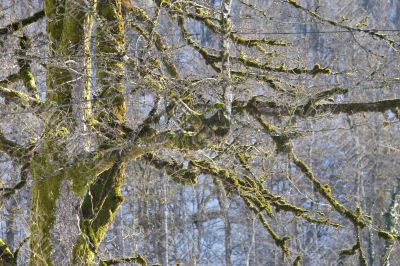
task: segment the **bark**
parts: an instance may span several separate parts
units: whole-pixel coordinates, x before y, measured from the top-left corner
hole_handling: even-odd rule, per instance
[[[232,108],[233,94],[231,82],[230,57],[230,45],[229,43],[232,24],[231,26],[231,14],[232,0],[222,0],[221,27],[222,30],[221,43],[222,48],[221,53],[221,73],[226,84],[224,84],[224,97],[225,109],[226,115],[229,121],[231,120]]]
[[[70,188],[62,188],[62,186],[68,185],[72,182],[71,178],[73,171],[75,176],[81,175],[86,178],[88,174],[79,171],[83,169],[72,169],[68,172],[65,168],[68,163],[68,140],[76,125],[71,106],[73,87],[81,85],[80,79],[76,79],[75,73],[82,73],[83,64],[75,63],[68,66],[61,61],[47,66],[47,95],[45,106],[51,111],[46,113],[43,143],[33,157],[30,167],[30,171],[33,178],[31,220],[30,265],[53,265],[52,255],[54,251],[53,239],[53,231],[57,216],[56,211],[57,203],[62,191],[70,190]],[[83,1],[63,0],[65,1],[45,0],[46,28],[49,44],[49,55],[68,61],[74,56],[83,56],[84,24],[86,16]],[[60,204],[68,204],[67,201]]]
[[[97,120],[111,128],[117,125],[124,125],[126,121],[126,115],[124,83],[124,65],[121,60],[124,54],[124,25],[123,21],[121,1],[112,1],[98,0],[96,9],[99,19],[96,31],[97,75],[97,84],[100,88],[99,93],[99,103],[96,107],[97,112],[94,114]],[[89,265],[93,262],[96,251],[112,222],[114,221],[116,213],[123,202],[123,198],[120,190],[124,180],[126,164],[120,159],[115,161],[110,169],[102,173],[90,187],[84,198],[81,208],[81,216],[80,227],[82,231],[74,248],[73,255],[73,263],[78,263],[82,265]],[[107,141],[101,144],[102,147],[108,147],[115,144],[119,135],[117,131],[113,137],[110,137]]]
[[[229,209],[227,201],[227,197],[226,192],[221,183],[222,182],[218,182],[218,192],[217,190],[218,195],[217,196],[220,208],[222,213],[222,217],[224,225],[224,230],[225,240],[224,238],[225,246],[225,265],[227,266],[231,266],[232,264],[232,231],[231,224],[228,211]]]

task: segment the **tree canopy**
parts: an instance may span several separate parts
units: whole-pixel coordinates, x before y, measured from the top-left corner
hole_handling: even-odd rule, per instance
[[[224,220],[225,240],[225,265],[232,265],[232,229],[229,220],[229,201],[238,199],[258,220],[268,238],[279,250],[282,262],[300,266],[304,256],[296,240],[296,231],[282,229],[276,218],[326,228],[329,235],[344,230],[353,235],[343,249],[332,251],[340,261],[354,257],[362,265],[378,263],[388,265],[394,244],[400,240],[398,218],[399,189],[398,164],[398,139],[400,111],[398,59],[399,37],[384,23],[350,13],[350,18],[340,18],[343,11],[333,12],[339,3],[289,0],[277,1],[210,1],[49,0],[34,2],[27,10],[19,0],[23,16],[5,19],[0,31],[4,53],[0,84],[1,110],[0,151],[12,161],[19,179],[0,185],[2,203],[12,199],[25,190],[30,190],[29,237],[13,249],[0,239],[0,263],[16,266],[21,247],[29,241],[29,265],[55,265],[63,262],[78,265],[132,263],[147,265],[147,258],[141,254],[112,258],[100,257],[98,250],[125,199],[120,189],[125,185],[130,164],[143,163],[164,178],[185,186],[194,186],[201,177],[212,180]],[[390,132],[386,137],[394,152],[387,161],[394,171],[377,172],[385,163],[368,167],[378,157],[365,159],[362,151],[347,157],[346,151],[362,147],[358,138],[371,132],[356,125],[364,120]],[[355,176],[337,177],[323,167],[344,156],[342,167],[351,169],[353,160],[358,166]],[[312,160],[307,154],[310,144],[314,149],[331,150],[334,160]],[[370,187],[366,189],[363,182],[388,187],[382,195]],[[69,252],[62,261],[56,257],[58,246],[63,246]],[[318,39],[321,33],[339,34],[343,39]],[[55,242],[54,234],[65,234],[69,229],[72,234]],[[352,134],[343,137],[339,130],[344,124]],[[277,184],[283,180],[288,188],[276,189]],[[357,194],[355,198],[346,198],[346,190]],[[311,27],[302,28],[301,21],[310,21]],[[331,148],[329,140],[334,138],[338,145]],[[388,176],[383,184],[378,174]],[[372,204],[379,204],[376,211],[370,210]],[[3,5],[2,13],[12,12]],[[134,106],[143,100],[142,109]],[[378,258],[368,249],[373,246]],[[329,131],[336,135],[322,135]],[[310,135],[314,141],[308,145]]]

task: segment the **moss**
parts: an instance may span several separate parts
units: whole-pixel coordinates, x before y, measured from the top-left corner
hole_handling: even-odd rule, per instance
[[[230,131],[231,123],[230,119],[228,119],[224,111],[219,109],[216,113],[209,118],[204,120],[205,125],[212,129],[212,130],[215,134],[216,135],[220,137],[226,136],[229,132]]]
[[[137,256],[135,257],[121,258],[117,258],[105,261],[103,260],[100,261],[100,266],[115,265],[115,264],[130,263],[135,263],[141,266],[147,266],[148,264],[148,263],[145,257],[141,256]]]
[[[339,254],[343,256],[348,256],[355,255],[357,251],[360,247],[359,242],[358,242],[350,248],[349,249],[345,249],[341,250]]]
[[[239,161],[243,168],[250,172],[251,172],[251,167],[250,169],[249,161],[252,157],[249,155],[245,153],[240,152],[236,154],[236,155],[239,160]]]
[[[120,191],[124,179],[125,163],[116,162],[110,169],[102,173],[90,187],[86,194],[81,207],[82,217],[80,224],[82,232],[78,239],[73,251],[73,263],[81,265],[91,265],[96,251],[111,224],[115,218],[116,213],[123,201],[123,197]]]
[[[260,50],[264,52],[265,51],[261,46],[261,44],[267,44],[273,46],[287,46],[287,44],[279,42],[275,40],[270,40],[265,38],[259,39],[251,39],[242,37],[234,33],[231,33],[230,36],[233,41],[238,44],[243,45],[247,47],[256,47]]]
[[[78,53],[83,52],[79,49],[83,47],[84,40],[84,29],[83,25],[86,18],[86,11],[78,4],[74,1],[65,1],[65,10],[64,15],[62,32],[60,45],[59,50],[61,54],[70,55],[77,51]]]
[[[164,7],[170,4],[170,0],[156,0],[155,2],[158,7]]]
[[[241,52],[239,57],[238,58],[232,57],[232,60],[235,61],[239,62],[248,67],[250,67],[273,72],[293,74],[299,75],[300,74],[309,74],[313,76],[317,75],[318,74],[331,74],[331,70],[328,68],[321,68],[319,64],[316,64],[313,69],[301,68],[288,68],[284,65],[286,64],[281,64],[279,67],[271,66],[267,63],[262,63],[257,60],[253,58],[249,57],[242,52]]]
[[[293,266],[301,266],[302,264],[302,258],[299,254],[294,261],[293,264]]]
[[[50,49],[50,51],[55,51],[61,39],[63,26],[64,3],[57,0],[44,0],[44,8],[47,22],[46,23],[46,28],[47,34],[50,39],[50,43],[53,49]]]
[[[96,175],[93,168],[88,164],[85,162],[79,162],[73,167],[68,169],[68,171],[67,175],[72,182],[72,189],[78,196],[82,198],[87,190],[89,185]]]
[[[289,256],[289,249],[287,245],[287,243],[290,239],[289,235],[282,238],[281,239],[278,235],[270,226],[267,221],[262,214],[259,214],[258,217],[264,227],[268,231],[270,235],[274,240],[276,245],[280,247],[282,251],[284,259],[285,258]]]
[[[31,254],[30,259],[30,265],[38,265],[42,264],[44,259],[48,265],[52,265],[51,256],[52,250],[51,237],[50,232],[54,225],[55,219],[55,213],[54,213],[57,201],[60,195],[60,187],[64,177],[63,173],[60,169],[59,164],[53,162],[52,153],[46,150],[34,157],[30,166],[32,175],[34,180],[34,184],[32,190],[32,207],[30,229],[31,234],[30,249]]]
[[[314,175],[310,168],[294,154],[293,150],[291,149],[290,154],[296,166],[304,173],[306,177],[310,179],[316,189],[320,194],[322,196],[327,200],[334,209],[345,217],[349,219],[353,224],[362,228],[368,225],[361,214],[353,213],[332,196],[331,187],[322,185],[319,181]]]
[[[0,239],[0,264],[6,266],[17,266],[17,258],[11,251],[8,246],[4,243],[2,239]]]
[[[140,131],[138,135],[138,137],[142,139],[143,141],[147,141],[150,140],[156,135],[157,131],[149,125],[147,124],[145,124]]]
[[[314,76],[316,76],[318,74],[327,74],[327,75],[331,74],[331,70],[328,68],[320,68],[322,67],[318,64],[315,64],[312,70],[310,70],[310,74]]]
[[[382,238],[386,239],[390,241],[400,240],[400,238],[397,234],[391,233],[387,231],[381,230],[378,231],[378,236],[380,236]]]
[[[46,84],[48,89],[48,93],[46,97],[47,104],[49,105],[53,102],[59,105],[61,109],[68,113],[70,112],[70,107],[72,96],[72,86],[70,82],[72,79],[72,75],[68,70],[49,66],[47,69]]]
[[[197,184],[198,180],[197,176],[198,174],[194,171],[191,169],[182,169],[178,171],[173,173],[169,172],[166,172],[170,175],[171,175],[174,181],[180,184],[186,185],[190,185]]]
[[[26,58],[28,49],[31,47],[30,40],[27,35],[23,34],[23,35],[24,36],[20,37],[19,45],[21,50],[20,53],[21,58],[17,60],[20,68],[19,74],[28,92],[30,93],[37,99],[39,98],[34,76],[30,69],[31,65],[31,61]]]
[[[174,134],[173,135],[173,136],[169,142],[166,146],[173,148],[176,148],[184,150],[190,150],[190,149],[194,150],[198,150],[202,145],[202,143],[200,143],[198,138],[196,137],[196,133],[191,131],[184,131]]]
[[[151,76],[147,75],[145,78],[146,81],[149,86],[153,89],[158,92],[161,92],[163,89],[163,85],[159,82],[153,79]]]
[[[317,224],[325,226],[332,226],[338,228],[343,227],[343,225],[335,223],[333,223],[328,219],[318,219],[312,218],[308,216],[303,216],[303,219],[311,223]]]
[[[100,90],[99,96],[103,99],[96,104],[101,111],[97,113],[97,119],[108,124],[124,124],[126,120],[125,89],[124,84],[124,64],[121,59],[125,52],[124,25],[121,6],[121,1],[116,0],[112,1],[99,0],[97,6],[97,11],[100,21],[100,26],[97,27],[97,37],[96,41],[97,57],[97,63],[98,67],[97,72],[98,83]]]
[[[205,63],[211,65],[212,67],[214,63],[217,62],[221,61],[221,57],[218,55],[212,54],[207,51],[208,50],[204,48],[200,45],[192,38],[191,39],[191,35],[187,30],[186,31],[184,18],[182,16],[178,16],[178,25],[180,28],[184,39],[188,45],[192,47],[199,52],[201,56],[205,59]],[[221,71],[218,69],[214,69],[219,71]]]

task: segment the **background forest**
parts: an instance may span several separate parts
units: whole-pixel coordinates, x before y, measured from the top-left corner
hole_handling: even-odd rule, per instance
[[[154,265],[400,265],[399,207],[400,199],[400,53],[400,2],[396,0],[154,0],[45,0],[0,0],[0,265]]]

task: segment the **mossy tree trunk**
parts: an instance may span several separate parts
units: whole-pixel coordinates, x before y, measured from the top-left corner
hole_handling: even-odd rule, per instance
[[[52,232],[56,219],[56,207],[61,191],[61,187],[72,182],[74,191],[83,196],[86,187],[90,186],[83,200],[81,212],[80,234],[73,250],[72,263],[77,264],[90,265],[94,258],[95,251],[105,234],[123,200],[120,190],[124,177],[125,163],[120,160],[115,160],[111,167],[97,176],[90,173],[90,167],[66,167],[69,163],[67,146],[69,139],[81,121],[77,120],[72,108],[74,89],[80,88],[82,97],[87,101],[90,97],[91,62],[88,55],[90,34],[93,23],[93,17],[85,1],[61,0],[49,0],[44,2],[47,22],[46,30],[49,42],[49,56],[59,59],[56,64],[48,64],[47,69],[47,90],[46,107],[52,111],[46,119],[43,142],[32,159],[30,170],[34,180],[32,199],[30,258],[30,265],[53,265],[52,254],[54,250],[52,243]],[[95,9],[99,19],[96,35],[97,69],[97,83],[100,100],[96,109],[95,119],[100,123],[112,127],[121,126],[125,123],[124,74],[124,66],[121,62],[124,52],[124,30],[121,1],[94,1],[89,2]],[[105,147],[117,144],[115,138],[109,137],[106,142],[97,142],[99,146]],[[91,122],[90,104],[85,104],[84,118],[87,122]],[[86,77],[77,78],[75,73],[85,73]],[[95,181],[90,185],[91,180]]]
[[[97,4],[97,12],[99,20],[96,31],[96,35],[97,89],[99,97],[99,101],[96,110],[95,116],[98,122],[111,128],[117,128],[114,132],[110,132],[109,139],[99,145],[105,148],[118,144],[116,138],[122,133],[117,130],[126,123],[126,116],[124,78],[124,65],[122,61],[124,54],[124,25],[122,15],[122,10],[121,1],[113,1],[99,0]],[[123,201],[120,190],[123,183],[125,171],[125,163],[121,160],[116,160],[111,168],[99,175],[94,183],[89,188],[88,192],[84,198],[81,210],[82,215],[81,220],[80,227],[82,231],[74,248],[73,257],[73,264],[90,265],[93,261],[96,250],[107,232],[108,228],[115,218],[116,213]],[[115,133],[115,137],[111,136]]]
[[[51,233],[56,217],[55,209],[60,192],[61,185],[66,176],[64,168],[67,162],[66,155],[66,142],[76,124],[72,112],[72,91],[77,82],[74,78],[74,71],[80,71],[78,64],[68,65],[64,63],[73,60],[83,54],[83,50],[85,11],[82,7],[84,1],[62,0],[49,0],[44,2],[47,22],[46,28],[49,44],[49,56],[59,60],[54,64],[47,64],[47,94],[45,106],[51,111],[45,119],[43,142],[32,159],[30,170],[34,180],[32,195],[31,225],[30,256],[30,265],[52,265],[51,255],[53,251]]]

